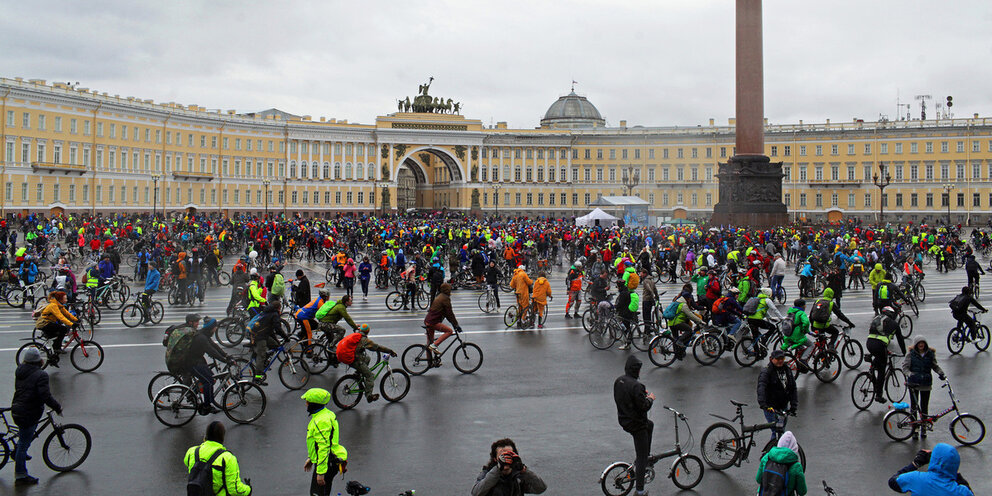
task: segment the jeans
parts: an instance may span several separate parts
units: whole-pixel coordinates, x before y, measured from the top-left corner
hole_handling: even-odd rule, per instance
[[[763,410],[763,413],[767,422],[777,422],[779,419],[776,413],[765,410]],[[782,433],[777,427],[772,429],[771,441],[775,441]],[[782,419],[783,423],[783,430],[785,424],[787,424],[788,417],[785,417]]]
[[[19,430],[18,439],[15,456],[15,477],[18,478],[28,477],[28,473],[26,465],[28,450],[34,438],[37,426],[37,422],[33,422],[29,424],[22,424],[14,420]]]
[[[202,389],[201,408],[208,408],[212,404],[213,392],[213,377],[208,366],[205,363],[192,367],[191,372],[192,376],[201,383]]]
[[[644,487],[644,476],[648,458],[649,458],[653,432],[653,422],[649,421],[646,428],[631,432],[633,438],[635,451],[635,460],[634,464],[635,470],[635,489],[639,492],[643,491]]]
[[[360,281],[363,294],[363,296],[367,297],[369,288],[369,284],[370,280],[369,279],[361,278]]]
[[[784,279],[784,275],[778,275],[771,278],[770,284],[770,288],[772,291],[773,298],[777,295],[778,288],[782,288],[782,283]]]

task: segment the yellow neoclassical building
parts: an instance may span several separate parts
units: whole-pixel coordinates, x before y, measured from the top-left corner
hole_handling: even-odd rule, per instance
[[[497,211],[501,214],[568,216],[584,214],[598,197],[631,193],[649,202],[652,217],[708,219],[717,196],[717,166],[734,154],[734,122],[684,127],[608,126],[594,105],[573,91],[552,103],[536,129],[508,129],[503,122],[491,127],[453,112],[452,103],[423,95],[434,107],[399,102],[399,111],[378,117],[373,125],[293,115],[274,109],[252,113],[208,109],[197,104],[160,103],[56,83],[18,78],[0,79],[1,207],[4,214],[34,212],[171,212],[191,210],[220,215],[274,213],[326,216],[341,212],[404,211],[411,208]],[[953,222],[987,223],[992,205],[992,119],[972,118],[775,125],[766,125],[766,154],[785,165],[784,201],[792,217],[813,220],[876,219],[883,207],[887,221],[943,220],[949,213]],[[883,169],[891,181],[882,195],[873,178]],[[624,176],[640,179],[632,191],[624,187]]]

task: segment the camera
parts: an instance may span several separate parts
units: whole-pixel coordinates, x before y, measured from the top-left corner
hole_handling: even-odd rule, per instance
[[[510,452],[502,455],[501,460],[503,466],[508,466],[514,471],[521,471],[523,468],[523,464],[521,458],[516,453]]]
[[[361,496],[369,493],[370,488],[359,482],[354,480],[347,482],[346,489],[347,495],[356,496]]]

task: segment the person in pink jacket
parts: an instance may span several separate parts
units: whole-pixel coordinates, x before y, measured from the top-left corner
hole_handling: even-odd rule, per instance
[[[353,296],[353,291],[357,269],[353,258],[348,258],[344,266],[343,272],[344,276],[344,287],[348,296]]]

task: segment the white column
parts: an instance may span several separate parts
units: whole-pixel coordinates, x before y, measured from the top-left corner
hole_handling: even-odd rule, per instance
[[[324,175],[324,170],[323,165],[324,161],[323,156],[323,141],[318,141],[319,150],[318,151],[318,162],[319,162],[318,166],[319,176],[322,179],[328,179]]]
[[[472,150],[472,146],[468,146],[466,151],[467,155],[466,164],[467,162],[466,172],[468,176],[465,181],[468,182],[472,180],[471,176],[472,164],[472,155],[471,157]],[[480,180],[481,176],[481,169],[476,179],[476,181]]]

